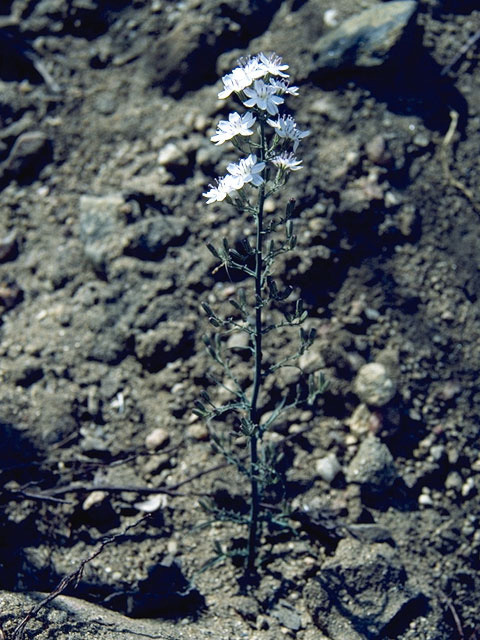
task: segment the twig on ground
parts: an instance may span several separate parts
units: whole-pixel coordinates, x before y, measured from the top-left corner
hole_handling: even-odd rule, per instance
[[[13,632],[12,640],[23,640],[26,627],[29,621],[37,615],[39,611],[57,597],[73,582],[75,588],[81,579],[86,565],[101,554],[105,547],[122,537],[130,530],[150,517],[150,514],[146,514],[130,525],[122,532],[108,537],[103,540],[97,550],[80,563],[79,567],[73,572],[63,578],[52,592],[37,604],[33,606],[23,619],[15,628]]]
[[[443,67],[441,71],[441,75],[445,75],[449,73],[452,69],[461,59],[480,39],[480,29],[475,34],[474,33],[451,60],[448,64]]]
[[[154,635],[134,630],[134,629],[123,627],[118,627],[113,624],[108,624],[99,621],[98,624],[103,626],[107,626],[113,630],[117,633],[126,633],[155,640],[180,640],[180,638],[172,636],[169,634],[160,633]]]
[[[6,494],[10,499],[16,499],[18,495],[18,497],[23,500],[25,499],[30,500],[43,501],[55,503],[66,504],[73,504],[70,500],[59,498],[46,494],[39,493],[28,491],[23,488],[20,488],[16,490],[4,490],[0,493]]]
[[[190,492],[186,493],[177,491],[179,488],[201,477],[227,467],[229,463],[222,463],[199,472],[169,487],[145,487],[123,486],[93,485],[89,486],[79,483],[62,486],[47,490],[41,493],[32,493],[28,496],[34,499],[47,499],[68,493],[79,493],[83,492],[90,493],[96,491],[103,491],[111,493],[136,493],[142,495],[166,494],[173,497],[196,496],[202,496],[209,495],[204,492]],[[307,427],[299,431],[284,438],[282,443],[285,443],[311,431],[311,427]],[[240,459],[247,459],[246,455]]]
[[[480,215],[480,205],[476,202],[472,191],[466,187],[463,183],[453,177],[450,169],[447,149],[451,146],[452,140],[457,128],[459,115],[455,110],[451,110],[450,113],[451,122],[447,132],[442,142],[441,153],[441,159],[444,176],[447,183],[451,185],[463,193],[463,194],[469,201],[478,215]]]
[[[447,606],[453,618],[460,640],[464,640],[465,636],[461,622],[460,618],[450,598],[444,593],[440,591],[440,595],[444,602]]]

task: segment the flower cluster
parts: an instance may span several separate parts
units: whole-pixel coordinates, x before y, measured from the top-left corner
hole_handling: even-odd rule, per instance
[[[302,139],[309,135],[309,131],[299,129],[293,117],[279,113],[279,107],[284,104],[286,95],[298,96],[298,87],[289,84],[287,71],[288,67],[276,54],[266,55],[262,53],[255,56],[239,61],[239,66],[222,78],[223,88],[217,96],[221,99],[226,99],[233,94],[248,110],[242,115],[237,112],[230,113],[227,120],[222,120],[218,123],[216,132],[210,139],[218,146],[230,140],[242,152],[249,151],[248,155],[237,163],[230,163],[227,167],[227,174],[216,181],[204,195],[208,204],[225,200],[232,202],[231,196],[248,184],[258,187],[266,182],[269,164],[277,171],[272,191],[283,182],[291,171],[296,171],[302,168],[301,162],[294,155]],[[272,128],[272,134],[268,140],[266,133],[266,124]],[[254,126],[260,137],[260,142],[252,141],[255,131]]]
[[[250,183],[256,187],[263,183],[263,177],[260,175],[265,166],[265,161],[257,162],[257,158],[255,154],[250,154],[247,158],[239,160],[239,163],[230,163],[227,167],[228,174],[217,181],[217,186],[212,186],[209,192],[203,195],[208,196],[207,204],[217,201],[223,201],[228,195],[234,191],[242,189],[245,184]]]

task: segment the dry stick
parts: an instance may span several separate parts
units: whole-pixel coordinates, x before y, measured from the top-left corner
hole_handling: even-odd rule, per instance
[[[66,504],[71,504],[73,503],[69,500],[58,498],[52,496],[39,493],[31,492],[21,488],[17,490],[7,491],[6,490],[2,491],[0,495],[6,493],[9,497],[15,499],[17,495],[23,500],[27,499],[28,500],[42,501],[55,503]]]
[[[210,495],[204,492],[190,492],[186,493],[178,492],[177,489],[203,476],[228,467],[230,463],[222,463],[208,469],[201,471],[170,487],[146,487],[95,485],[91,486],[87,486],[80,484],[72,484],[52,489],[44,493],[39,493],[29,494],[31,499],[47,499],[53,496],[69,493],[103,491],[113,493],[137,493],[143,495],[164,494],[179,497],[195,495],[201,496]],[[306,427],[297,432],[287,436],[282,440],[282,444],[294,439],[312,430],[312,427]],[[246,454],[239,459],[243,461],[246,460],[248,456]]]
[[[38,495],[54,496],[72,492],[91,492],[95,491],[118,492],[129,492],[141,494],[155,494],[159,493],[174,496],[182,496],[195,495],[193,492],[183,493],[176,491],[180,487],[200,477],[224,468],[228,466],[228,463],[223,463],[200,472],[170,487],[148,487],[118,486],[104,486],[100,485],[86,486],[79,484],[73,484],[48,490],[48,493]],[[197,495],[205,495],[203,492]]]
[[[442,142],[441,153],[441,159],[445,180],[454,187],[463,193],[470,202],[476,212],[480,215],[480,205],[475,202],[474,193],[461,182],[452,176],[449,165],[449,162],[447,152],[447,148],[451,145],[453,137],[457,128],[459,114],[455,110],[451,110],[449,116],[450,114],[451,121],[447,132]]]
[[[445,75],[451,71],[453,67],[457,64],[460,59],[467,53],[469,49],[473,47],[478,40],[480,40],[480,30],[479,30],[469,38],[469,40],[461,48],[458,52],[453,58],[450,63],[442,68],[441,75]]]
[[[461,622],[460,618],[451,600],[443,591],[439,591],[439,596],[444,602],[447,606],[453,618],[460,640],[464,640],[465,637],[463,628]]]
[[[64,577],[53,591],[36,605],[32,607],[20,623],[15,628],[13,632],[12,640],[23,640],[24,636],[25,628],[29,621],[37,615],[41,609],[57,597],[74,581],[76,588],[82,577],[85,566],[102,553],[105,547],[125,535],[128,531],[136,526],[150,517],[150,514],[146,514],[135,522],[125,528],[123,532],[108,537],[103,540],[97,550],[87,558],[81,562],[79,566],[75,571]]]
[[[96,624],[110,627],[114,627],[114,631],[118,633],[127,633],[141,637],[145,637],[154,640],[181,640],[177,637],[171,636],[170,634],[166,634],[162,633],[154,635],[149,634],[142,632],[136,631],[130,628],[113,626],[113,624],[106,624],[100,621]]]

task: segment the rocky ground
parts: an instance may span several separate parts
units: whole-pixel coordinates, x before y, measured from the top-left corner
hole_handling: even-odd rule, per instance
[[[391,2],[340,0],[184,0],[3,0],[0,9],[0,458],[2,517],[0,527],[0,629],[6,639],[23,637],[15,625],[64,579],[61,596],[35,609],[25,628],[25,638],[151,638],[228,640],[321,639],[477,640],[480,636],[480,466],[478,373],[480,362],[479,194],[480,76],[478,70],[480,14],[475,1],[430,0]],[[249,226],[227,205],[206,207],[201,193],[236,155],[208,140],[230,105],[218,101],[219,79],[243,55],[272,50],[283,56],[301,93],[289,103],[300,126],[313,132],[302,143],[303,170],[294,175],[286,190],[266,204],[270,212],[295,196],[298,248],[277,266],[278,278],[295,287],[304,299],[318,337],[301,364],[305,372],[320,371],[329,379],[329,389],[313,406],[294,411],[269,434],[282,454],[290,513],[290,532],[270,531],[263,541],[261,579],[255,591],[242,590],[240,569],[230,559],[199,572],[212,558],[216,540],[227,550],[246,536],[242,526],[219,522],[202,527],[209,519],[198,503],[204,496],[241,509],[249,490],[212,447],[207,429],[191,410],[212,369],[201,338],[210,328],[199,306],[202,300],[221,308],[236,291],[240,280],[219,269],[204,243],[225,236],[234,242]],[[290,335],[279,336],[274,357],[288,353]],[[273,409],[272,398],[263,398],[264,410]]]

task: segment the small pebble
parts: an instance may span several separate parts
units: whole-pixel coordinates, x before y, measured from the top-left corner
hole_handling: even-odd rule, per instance
[[[317,460],[315,465],[317,474],[324,480],[330,484],[335,478],[341,470],[341,466],[335,454],[331,453],[326,456]]]
[[[365,434],[370,431],[370,427],[371,413],[365,403],[360,403],[356,408],[353,413],[350,417],[346,422],[352,433],[360,436]]]
[[[467,537],[471,536],[475,531],[475,527],[471,524],[467,523],[462,527],[461,534]]]
[[[413,141],[416,146],[423,148],[427,147],[430,143],[430,141],[426,134],[421,133],[417,133],[414,137]]]
[[[332,8],[331,9],[327,9],[324,13],[323,18],[325,26],[330,27],[334,27],[338,26],[339,22],[338,21],[338,12],[336,9]]]
[[[347,447],[351,447],[356,445],[358,443],[358,439],[356,435],[352,433],[345,435],[345,443]]]
[[[434,434],[430,433],[423,439],[418,443],[418,447],[419,449],[428,450],[433,446],[433,441],[434,443],[435,438]]]
[[[163,494],[155,494],[150,496],[145,500],[135,503],[134,507],[140,511],[147,513],[152,513],[167,506],[167,496]]]
[[[158,427],[150,432],[145,439],[145,444],[147,448],[151,450],[155,450],[160,448],[166,445],[169,441],[169,435],[167,431],[163,427]]]
[[[209,434],[208,430],[205,424],[201,422],[197,422],[199,423],[194,423],[190,425],[187,429],[187,433],[188,437],[198,441],[203,441],[208,440]]]
[[[462,478],[458,472],[452,470],[448,475],[445,481],[445,488],[447,489],[460,490],[462,486]]]
[[[466,480],[462,486],[461,491],[462,496],[464,497],[468,497],[474,492],[475,488],[475,483],[474,478],[471,476],[466,479]]]
[[[433,501],[430,495],[425,493],[421,493],[418,499],[418,503],[422,506],[429,507],[433,506]]]
[[[18,175],[29,170],[34,164],[43,162],[49,155],[48,148],[51,143],[44,132],[38,131],[27,131],[19,136],[16,140],[8,157],[2,164],[0,168],[13,175]]]
[[[303,370],[305,374],[313,373],[319,370],[325,366],[325,362],[321,354],[312,347],[299,357],[299,367]]]
[[[371,321],[378,321],[380,317],[380,313],[379,311],[375,309],[370,307],[366,307],[364,311],[366,318]]]
[[[17,240],[17,235],[16,231],[11,231],[9,234],[0,239],[0,262],[5,261],[11,257],[15,252]]]
[[[163,470],[171,466],[172,461],[171,457],[167,454],[162,454],[160,455],[155,455],[149,456],[142,468],[143,473],[147,475],[154,476],[159,474]]]
[[[480,472],[480,458],[479,458],[473,462],[472,466],[472,470],[477,471],[475,472]]]
[[[173,556],[177,554],[178,552],[178,542],[172,538],[168,541],[167,546],[167,550],[169,554]]]
[[[249,335],[241,331],[236,331],[229,336],[227,343],[227,347],[230,349],[239,351],[245,350],[249,345]]]
[[[185,165],[188,163],[188,159],[183,150],[176,144],[172,142],[169,142],[160,150],[158,156],[157,160],[159,165],[164,167],[173,166]]]
[[[87,497],[84,501],[82,505],[82,510],[87,511],[93,507],[98,505],[104,501],[107,496],[107,493],[103,491],[92,491]]]
[[[388,151],[386,147],[386,143],[385,139],[382,135],[378,134],[368,141],[365,148],[367,155],[370,161],[377,165],[382,166],[386,166],[390,162],[391,156]]]
[[[445,446],[441,444],[439,444],[431,447],[430,451],[430,455],[432,459],[436,462],[439,462],[445,454]]]

